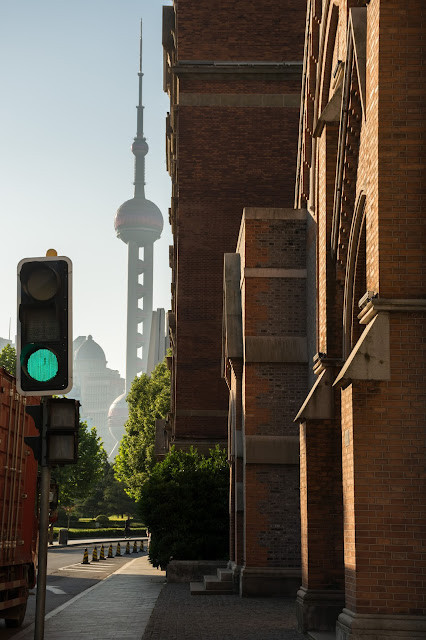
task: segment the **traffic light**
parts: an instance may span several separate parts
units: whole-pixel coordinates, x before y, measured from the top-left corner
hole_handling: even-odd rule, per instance
[[[40,396],[67,393],[72,387],[72,321],[71,317],[72,287],[72,264],[69,258],[62,256],[51,256],[35,258],[24,258],[18,265],[17,351],[17,390],[24,395],[35,395]]]
[[[79,408],[80,403],[76,400],[63,398],[48,398],[47,403],[46,455],[46,463],[49,465],[61,465],[77,463],[78,459]]]
[[[45,398],[40,405],[26,406],[26,412],[32,417],[41,436],[28,436],[24,438],[26,444],[33,450],[36,460],[43,466],[63,465],[77,463],[78,457],[79,413],[80,404],[77,400],[65,398]]]

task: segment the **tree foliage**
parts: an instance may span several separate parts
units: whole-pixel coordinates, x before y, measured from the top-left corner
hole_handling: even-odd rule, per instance
[[[158,364],[150,376],[143,374],[139,377],[135,378],[127,398],[129,409],[129,417],[125,425],[126,431],[120,444],[119,452],[116,458],[114,468],[117,479],[125,484],[127,494],[137,500],[142,486],[149,476],[156,461],[154,453],[155,433],[155,420],[159,418],[165,418],[170,408],[170,373],[164,361]]]
[[[3,366],[11,375],[16,376],[16,349],[10,344],[6,344],[0,353],[0,366]]]
[[[115,477],[113,466],[108,462],[106,462],[103,474],[94,487],[89,493],[84,502],[79,505],[79,511],[83,516],[94,518],[100,514],[105,514],[109,516],[117,514],[122,515],[126,514],[133,515],[136,513],[136,504],[134,500],[127,495],[123,486]]]
[[[224,559],[228,557],[228,508],[229,470],[225,451],[216,446],[206,458],[191,447],[190,452],[178,451],[173,447],[165,459],[154,467],[150,476],[141,489],[139,508],[143,521],[151,533],[149,559],[154,566],[164,568],[171,558],[178,560],[209,560]]]
[[[52,469],[52,474],[59,486],[59,504],[63,507],[71,507],[84,501],[96,485],[105,472],[107,460],[107,455],[102,445],[101,438],[97,436],[96,428],[89,429],[86,422],[80,422],[78,452],[78,463]]]

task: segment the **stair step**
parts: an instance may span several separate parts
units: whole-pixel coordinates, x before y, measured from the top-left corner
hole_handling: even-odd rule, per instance
[[[217,574],[219,578],[222,582],[229,582],[233,583],[233,574],[232,570],[219,568],[218,570],[217,568]]]
[[[205,583],[201,582],[190,582],[190,591],[191,595],[233,595],[233,590],[228,588],[224,589],[207,589]]]
[[[207,590],[228,591],[226,590],[232,589],[232,584],[225,582],[221,581],[219,577],[211,575],[206,575],[203,579],[204,584]]]

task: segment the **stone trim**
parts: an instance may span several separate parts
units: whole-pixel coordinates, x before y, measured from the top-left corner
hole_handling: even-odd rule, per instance
[[[320,374],[315,382],[294,420],[295,421],[303,422],[307,420],[325,420],[334,418],[334,408],[332,384],[331,369],[324,369]]]
[[[275,362],[298,363],[308,363],[307,341],[306,337],[286,337],[264,336],[246,336],[244,340],[244,357],[245,363],[258,363]]]
[[[243,219],[258,219],[267,220],[271,219],[286,220],[297,220],[306,221],[307,217],[307,209],[277,208],[255,207],[245,207],[243,210]]]
[[[300,97],[299,93],[291,94],[215,94],[179,92],[178,107],[194,106],[209,107],[257,107],[280,108],[300,108]]]
[[[243,358],[242,322],[242,317],[240,283],[240,255],[236,253],[224,253],[224,260],[223,302],[222,350],[224,358]]]
[[[336,640],[369,640],[374,637],[375,640],[396,640],[400,639],[408,640],[423,639],[426,634],[426,616],[378,614],[358,614],[344,608],[342,613],[339,615],[336,627]]]
[[[298,61],[280,62],[268,62],[246,61],[235,62],[231,61],[184,60],[180,60],[178,63],[171,67],[171,72],[178,76],[184,74],[229,74],[265,74],[296,75],[301,76],[303,68],[303,63]]]
[[[367,324],[380,312],[426,312],[426,299],[396,299],[372,298],[364,307],[358,316],[360,324]]]
[[[177,409],[175,413],[176,416],[202,417],[224,417],[229,415],[227,410],[220,411],[222,410],[211,410],[189,409]]]
[[[332,386],[340,385],[346,380],[390,380],[390,352],[389,329],[389,313],[379,313],[370,322],[362,334],[342,368]]]
[[[245,267],[244,270],[244,278],[252,277],[267,278],[300,278],[302,279],[307,277],[307,269],[295,269],[275,268],[271,268]]]
[[[238,512],[243,512],[244,510],[244,484],[241,480],[241,482],[236,482],[235,489],[235,511]]]
[[[290,465],[299,464],[300,459],[299,448],[299,436],[245,436],[245,464],[279,464]]]

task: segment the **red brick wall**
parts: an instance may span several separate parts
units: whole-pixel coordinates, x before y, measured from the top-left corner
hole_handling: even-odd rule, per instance
[[[380,296],[407,298],[423,296],[426,289],[426,254],[424,240],[426,236],[426,218],[424,214],[426,199],[426,180],[425,176],[426,156],[426,125],[424,104],[426,95],[426,71],[424,63],[426,36],[424,25],[426,20],[426,4],[420,0],[403,3],[393,0],[380,3],[379,71],[379,111],[380,117],[378,159],[379,182],[378,187],[379,222],[380,226],[377,250],[379,256]]]
[[[424,513],[425,491],[423,480],[425,452],[424,448],[425,368],[421,353],[426,341],[426,320],[419,314],[405,314],[391,313],[390,318],[391,378],[389,382],[357,382],[342,391],[342,443],[345,528],[346,606],[357,613],[425,614],[425,597],[422,588],[422,574],[426,568],[424,550]]]
[[[178,55],[181,60],[236,60],[289,61],[300,60],[302,55],[304,32],[303,28],[306,11],[306,2],[290,0],[250,0],[243,3],[230,0],[218,0],[213,4],[205,0],[197,2],[190,0],[175,0],[178,34],[177,45]]]
[[[174,349],[175,409],[174,434],[177,439],[196,436],[213,438],[225,439],[227,426],[225,416],[182,416],[190,410],[225,412],[228,406],[227,389],[221,377],[222,289],[223,253],[235,251],[243,208],[247,206],[292,206],[293,199],[299,107],[213,106],[185,106],[185,101],[198,95],[231,94],[238,96],[258,95],[300,94],[300,78],[295,74],[247,72],[224,73],[216,71],[208,73],[192,72],[179,75],[178,81],[172,84],[172,101],[176,106],[173,119],[176,144],[177,177],[173,190],[178,203],[174,235],[176,262],[174,280],[176,284],[173,309],[176,314],[176,345]],[[280,62],[285,61],[301,61],[305,10],[304,1],[297,6],[293,3],[267,0],[242,6],[230,0],[212,3],[175,1],[177,49],[177,62],[208,60]],[[283,24],[292,24],[291,38],[284,35],[290,31]]]

